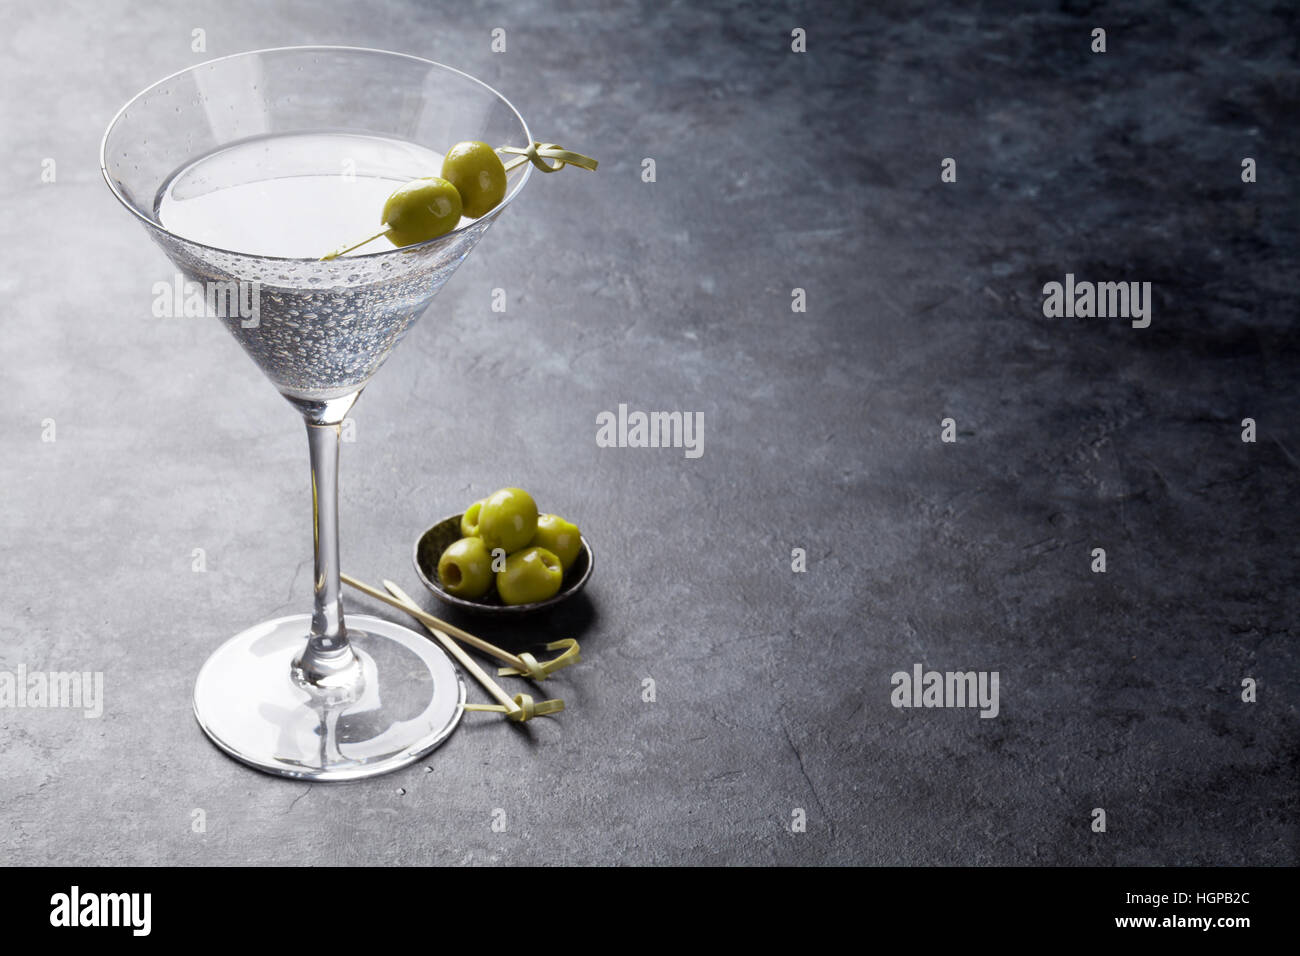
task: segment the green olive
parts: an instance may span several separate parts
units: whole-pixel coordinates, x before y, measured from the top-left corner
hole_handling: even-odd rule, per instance
[[[396,246],[405,246],[435,238],[454,229],[462,216],[462,201],[460,195],[452,184],[438,177],[430,177],[411,181],[399,187],[388,197],[383,209],[382,220],[388,227],[388,237]]]
[[[539,516],[537,530],[530,543],[531,546],[539,547],[551,552],[560,560],[563,570],[567,574],[581,551],[581,543],[580,532],[577,526],[554,514],[544,514]]]
[[[537,530],[538,510],[532,497],[524,490],[517,488],[504,488],[491,495],[483,502],[479,514],[479,532],[489,549],[501,547],[508,555],[527,546]]]
[[[479,500],[470,505],[463,514],[460,521],[461,536],[466,538],[479,536],[480,511],[484,500]]]
[[[445,156],[442,167],[442,177],[456,187],[462,198],[464,215],[475,218],[481,217],[497,206],[505,196],[507,184],[507,175],[503,164],[492,146],[482,141],[464,141],[456,144]]]
[[[465,537],[454,542],[445,549],[438,562],[438,574],[444,590],[455,596],[468,599],[479,599],[489,590],[493,582],[492,559],[490,553],[481,538]]]
[[[538,547],[530,547],[507,557],[505,569],[496,574],[497,591],[506,605],[528,604],[547,600],[559,591],[563,578],[563,569],[558,558],[548,550]]]

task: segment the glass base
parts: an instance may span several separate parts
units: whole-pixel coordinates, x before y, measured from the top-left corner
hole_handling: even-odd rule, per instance
[[[363,778],[393,771],[419,760],[447,738],[460,720],[466,695],[464,684],[447,654],[433,642],[404,627],[374,617],[359,615],[347,617],[347,635],[362,665],[360,685],[348,690],[320,690],[293,680],[293,662],[303,650],[311,627],[311,615],[296,615],[261,623],[233,637],[212,654],[200,670],[194,693],[194,712],[201,727],[220,749],[248,765],[273,774],[309,780],[343,780]]]

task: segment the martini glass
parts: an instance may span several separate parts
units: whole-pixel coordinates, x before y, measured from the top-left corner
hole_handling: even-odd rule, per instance
[[[414,631],[368,615],[344,620],[339,575],[337,492],[339,425],[375,372],[528,178],[528,163],[510,173],[505,200],[494,210],[440,237],[400,249],[381,238],[361,252],[322,262],[319,256],[375,232],[385,196],[405,181],[440,174],[442,151],[464,139],[527,148],[532,136],[514,107],[492,88],[457,70],[408,55],[347,47],[297,47],[258,51],[212,60],[174,74],[138,94],[112,119],[101,146],[101,165],[109,186],[190,283],[199,283],[209,307],[306,423],[310,455],[315,574],[313,612],[258,623],[227,640],[202,666],[194,690],[194,713],[214,744],[238,760],[273,774],[316,780],[354,779],[392,771],[420,759],[450,735],[462,713],[465,686],[443,650]]]

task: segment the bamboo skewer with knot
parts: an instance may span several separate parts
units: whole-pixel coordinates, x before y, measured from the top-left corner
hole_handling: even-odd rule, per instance
[[[530,653],[513,654],[440,619],[422,609],[394,582],[383,580],[387,594],[345,574],[340,574],[341,581],[368,596],[405,612],[420,622],[430,633],[499,703],[495,705],[465,704],[465,710],[502,713],[509,719],[519,722],[564,710],[563,699],[552,699],[535,702],[529,694],[520,694],[510,697],[456,642],[452,637],[500,660],[508,666],[498,669],[498,676],[521,676],[536,681],[544,680],[551,673],[581,661],[577,640],[563,639],[548,643],[545,649],[563,651],[552,659],[541,663]]]

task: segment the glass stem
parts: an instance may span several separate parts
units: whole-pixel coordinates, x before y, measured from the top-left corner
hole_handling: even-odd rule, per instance
[[[315,424],[308,420],[306,425],[310,452],[313,504],[314,568],[314,604],[311,631],[306,647],[295,664],[299,679],[312,684],[329,684],[348,683],[359,665],[347,638],[341,598],[338,522],[338,469],[340,429],[338,424]]]

